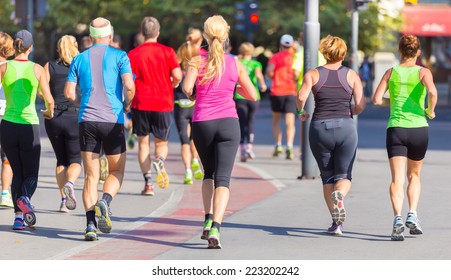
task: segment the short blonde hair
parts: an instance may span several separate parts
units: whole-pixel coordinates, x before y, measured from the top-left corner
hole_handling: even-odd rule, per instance
[[[15,52],[13,44],[14,42],[12,38],[9,34],[2,32],[0,32],[0,56],[4,58],[7,58],[13,56]]]
[[[254,49],[255,49],[253,44],[249,42],[243,42],[239,47],[239,54],[244,56],[248,55],[252,55],[254,53]]]
[[[59,54],[60,58],[61,61],[68,65],[70,64],[75,56],[79,54],[78,45],[77,41],[75,37],[70,35],[65,35],[59,39],[57,43],[57,50]]]
[[[343,60],[347,52],[347,47],[345,41],[339,37],[335,36],[327,35],[327,36],[322,39],[321,39],[319,48],[324,57],[328,63],[334,63]]]

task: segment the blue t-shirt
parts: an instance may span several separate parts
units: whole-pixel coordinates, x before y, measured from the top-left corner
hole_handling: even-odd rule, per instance
[[[122,75],[128,73],[132,73],[129,59],[126,52],[109,46],[105,44],[96,44],[87,50],[76,56],[73,60],[70,67],[67,81],[79,83],[81,92],[80,109],[78,123],[86,121],[115,123],[124,124],[123,101],[123,93]]]

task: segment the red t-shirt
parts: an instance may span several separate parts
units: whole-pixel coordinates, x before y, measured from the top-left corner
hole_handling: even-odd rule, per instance
[[[169,112],[173,110],[174,106],[174,94],[170,78],[172,70],[180,67],[176,55],[175,51],[171,48],[156,42],[147,42],[130,51],[128,55],[130,60],[135,83],[136,90],[132,105],[133,109],[148,111],[163,112]]]
[[[273,54],[268,63],[274,65],[274,74],[271,89],[270,88],[271,95],[275,96],[296,95],[296,82],[294,79],[294,73],[292,68],[294,56],[294,54],[286,50]]]

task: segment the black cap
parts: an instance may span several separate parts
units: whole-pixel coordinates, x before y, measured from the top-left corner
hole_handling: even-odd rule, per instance
[[[16,39],[20,39],[23,41],[23,45],[25,48],[29,48],[30,46],[34,44],[33,37],[31,33],[27,30],[21,30],[16,33],[14,38]]]

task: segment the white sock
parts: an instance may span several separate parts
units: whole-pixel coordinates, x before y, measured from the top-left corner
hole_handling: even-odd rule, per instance
[[[416,217],[417,213],[415,210],[409,210],[409,213],[411,213],[415,215]]]

